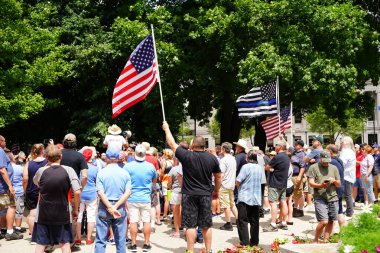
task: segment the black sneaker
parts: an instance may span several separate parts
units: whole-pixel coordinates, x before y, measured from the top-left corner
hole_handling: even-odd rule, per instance
[[[279,228],[284,230],[288,230],[288,227],[286,223],[286,225],[282,224],[279,224]]]
[[[1,231],[0,229],[1,234],[5,236],[6,232],[7,234],[7,229],[2,228]]]
[[[8,241],[12,240],[16,240],[23,239],[23,235],[16,232],[11,233],[13,234],[8,234],[8,232],[5,236],[5,239]]]
[[[81,251],[81,249],[77,244],[76,246],[75,244],[71,246],[71,252],[76,252]]]
[[[142,248],[143,250],[143,252],[149,252],[147,251],[151,250],[151,248],[152,248],[150,244],[144,244]]]
[[[219,228],[221,229],[219,230],[232,231],[233,231],[233,227],[232,227],[231,223],[227,223],[225,224]]]
[[[4,237],[6,236],[0,233],[0,239],[6,238]]]
[[[15,228],[14,231],[18,233],[25,233],[26,232],[26,228],[21,228],[19,229]]]
[[[128,246],[128,249],[132,252],[137,252],[137,248],[136,244],[132,245],[132,244]]]
[[[126,245],[131,245],[132,243],[131,239],[130,238],[126,238]]]
[[[272,227],[274,226],[270,225],[267,227],[263,228],[263,232],[277,232],[278,230],[278,228],[276,227]]]

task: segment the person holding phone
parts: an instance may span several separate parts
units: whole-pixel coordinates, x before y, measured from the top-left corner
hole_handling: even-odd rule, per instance
[[[315,234],[314,242],[318,243],[321,233],[325,228],[324,240],[326,241],[330,236],[333,230],[334,221],[338,220],[338,208],[339,210],[337,188],[341,186],[340,177],[337,167],[331,164],[331,153],[327,150],[323,150],[320,154],[320,159],[318,163],[311,165],[307,173],[307,175],[310,187],[314,188],[314,201],[316,217],[319,223],[318,223]]]

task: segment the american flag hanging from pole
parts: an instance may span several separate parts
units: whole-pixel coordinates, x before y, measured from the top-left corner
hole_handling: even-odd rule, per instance
[[[138,45],[131,55],[126,65],[120,75],[115,86],[112,101],[112,117],[115,118],[125,110],[146,98],[146,97],[157,82],[159,77],[157,73],[157,60],[154,51],[154,45],[152,35],[149,35]]]
[[[267,115],[272,115],[277,113],[277,98],[276,100],[277,82],[275,81],[270,83],[257,87],[252,88],[248,93],[239,97],[236,102],[236,106],[238,107],[238,114],[240,118],[253,118],[262,116]]]
[[[267,141],[268,140],[272,140],[279,135],[279,124],[278,115],[276,115],[265,120],[260,123],[263,127],[266,134]],[[292,111],[291,106],[286,106],[288,107],[283,108],[280,113],[280,127],[281,133],[284,133],[286,129],[287,129],[291,128],[292,120],[291,122],[292,115]]]

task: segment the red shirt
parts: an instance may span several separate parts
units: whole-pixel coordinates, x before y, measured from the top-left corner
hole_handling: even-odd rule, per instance
[[[156,171],[159,170],[159,167],[157,158],[149,154],[146,154],[145,159],[148,162],[152,164],[153,164],[154,168],[155,166]]]
[[[356,162],[357,160],[356,167],[356,178],[360,178],[360,162],[366,157],[360,152],[359,151],[356,155]]]

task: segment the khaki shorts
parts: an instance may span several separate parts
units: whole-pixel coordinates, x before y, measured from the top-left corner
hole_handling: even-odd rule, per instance
[[[378,174],[376,176],[375,175],[373,179],[373,183],[374,189],[376,186],[379,190],[380,188],[380,173]],[[377,197],[378,196],[375,196],[375,200]]]
[[[182,193],[174,192],[171,193],[170,204],[173,205],[181,205],[182,199]]]
[[[308,180],[308,179],[307,177],[304,185],[303,190],[305,193],[313,194],[314,193],[314,189],[311,187],[310,186]]]
[[[128,208],[130,220],[130,223],[138,223],[140,220],[140,216],[143,223],[150,223],[151,216],[150,215],[151,208],[151,204],[150,202],[148,203],[128,203]]]
[[[221,209],[230,208],[234,207],[235,203],[234,202],[234,191],[230,189],[226,189],[222,187],[221,187],[219,192],[219,196],[220,206]]]
[[[298,199],[302,197],[303,197],[303,190],[304,192],[303,188],[306,181],[305,177],[304,179],[303,177],[301,181],[299,184],[296,184],[296,180],[297,176],[293,176],[295,177],[292,177],[292,181],[294,186],[293,197],[294,199]]]
[[[268,197],[270,202],[274,203],[277,202],[282,201],[286,201],[286,188],[273,188],[269,187]]]
[[[15,201],[13,195],[12,197],[7,193],[2,193],[4,194],[0,194],[0,210],[7,209],[9,207],[15,206]]]

